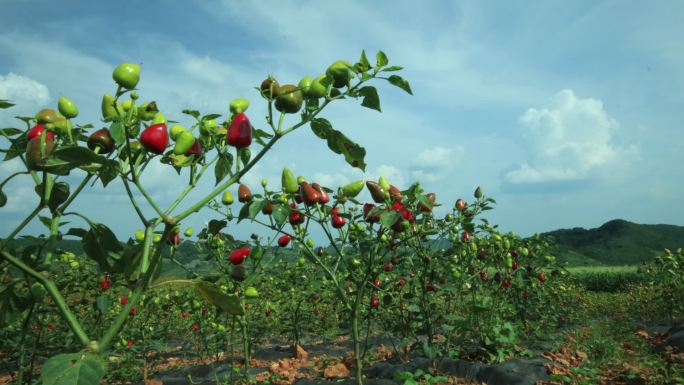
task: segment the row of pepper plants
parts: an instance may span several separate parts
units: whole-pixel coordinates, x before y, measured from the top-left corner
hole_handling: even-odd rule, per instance
[[[36,314],[45,319],[45,303],[52,323],[61,322],[69,329],[66,345],[73,353],[54,352],[41,366],[43,384],[99,383],[106,373],[108,357],[119,348],[164,335],[151,318],[138,317],[139,309],[168,311],[168,304],[160,301],[163,288],[192,287],[195,297],[185,300],[176,294],[172,300],[187,304],[181,314],[197,334],[207,333],[201,322],[209,322],[212,330],[233,343],[239,336],[244,364],[248,366],[256,335],[265,333],[264,322],[251,322],[255,318],[280,319],[270,325],[288,325],[277,330],[289,333],[296,344],[307,332],[315,303],[326,303],[331,313],[317,315],[321,324],[347,324],[352,339],[356,383],[362,384],[365,343],[373,321],[392,337],[396,352],[407,357],[416,340],[429,357],[472,356],[501,361],[518,339],[518,326],[540,321],[555,324],[562,321],[575,297],[542,239],[523,239],[512,233],[505,234],[478,216],[496,203],[477,188],[472,203],[459,198],[441,219],[433,213],[440,200],[416,183],[401,189],[382,177],[377,181],[358,180],[343,186],[322,186],[284,167],[279,187],[262,180],[261,190],[239,183],[280,139],[305,126],[351,166],[365,170],[365,150],[320,115],[329,104],[343,100],[360,100],[362,106],[380,111],[379,94],[371,82],[385,80],[411,94],[410,83],[395,73],[403,68],[390,65],[385,53],[378,52],[373,66],[363,52],[357,63],[337,61],[316,78],[305,77],[297,84],[281,84],[270,75],[256,88],[268,108],[263,129],[253,125],[247,113],[250,101],[241,98],[231,101],[227,117],[188,109],[181,111],[195,120],[193,126],[170,125],[154,101],[139,102],[140,65],[124,63],[112,72],[117,89],[102,98],[102,120],[109,126],[95,131],[93,126],[77,124],[78,108],[70,99],[60,97],[57,110],[43,109],[32,117],[19,117],[27,128],[3,128],[5,162],[18,158],[26,168],[9,176],[0,185],[0,207],[9,202],[2,188],[16,178],[29,178],[35,185],[37,205],[0,244],[0,265],[4,279],[0,284],[0,328],[14,327],[20,332],[17,384],[29,383],[33,358],[27,345]],[[139,231],[123,243],[107,225],[68,208],[95,182],[106,188],[121,183],[137,216]],[[197,235],[197,244],[218,269],[204,276],[178,261],[175,254],[183,239],[193,237],[192,229],[182,229],[182,222],[202,209],[211,209],[215,216]],[[145,171],[155,161],[174,168],[187,183],[168,207],[162,207],[144,187]],[[58,248],[63,237],[77,237],[94,266],[84,266]],[[254,235],[248,240],[234,239],[231,226],[247,220],[263,227],[265,236]],[[185,279],[158,280],[163,264],[178,264],[188,271]],[[50,233],[39,237],[19,234],[36,219],[46,225]],[[190,204],[189,195],[207,179],[212,179],[214,190]],[[281,256],[286,250],[299,256],[295,266],[284,267]],[[89,299],[92,282],[97,281],[102,295]],[[136,338],[128,338],[130,323],[140,323]],[[68,174],[82,179],[75,187],[65,181]],[[66,229],[66,218],[86,226]],[[362,190],[367,189],[373,202],[361,202]],[[315,232],[323,235],[324,243],[313,242]],[[12,107],[10,101],[0,101],[0,108]]]

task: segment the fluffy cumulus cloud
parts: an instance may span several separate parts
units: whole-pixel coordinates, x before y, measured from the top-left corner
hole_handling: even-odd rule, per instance
[[[28,102],[40,105],[48,102],[50,98],[48,87],[43,84],[25,76],[15,74],[11,72],[6,75],[0,74],[0,99],[9,100],[15,102]]]
[[[638,149],[634,146],[622,146],[615,143],[615,135],[620,124],[606,112],[602,101],[594,98],[578,98],[572,90],[563,90],[554,96],[550,108],[530,108],[520,117],[519,122],[523,128],[523,137],[529,153],[528,159],[517,168],[504,174],[506,181],[515,184],[524,184],[554,182],[568,182],[588,179],[615,166],[638,156]]]
[[[464,147],[458,146],[449,148],[440,146],[425,150],[418,154],[410,166],[411,174],[413,177],[420,181],[433,182],[441,179],[445,177],[458,165],[464,154]]]

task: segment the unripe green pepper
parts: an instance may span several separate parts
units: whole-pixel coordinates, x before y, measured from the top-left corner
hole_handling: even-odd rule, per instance
[[[259,294],[256,288],[249,286],[245,291],[245,297],[248,298],[256,298],[260,295]]]
[[[232,193],[230,190],[226,190],[222,196],[222,203],[225,205],[230,205],[234,202],[234,198]]]
[[[182,155],[186,153],[194,144],[196,139],[192,133],[184,131],[177,137],[176,143],[172,152],[176,155]]]
[[[386,191],[389,191],[390,187],[390,184],[384,176],[380,176],[378,180],[378,184]]]
[[[140,65],[132,63],[122,63],[114,70],[112,76],[115,82],[120,86],[128,90],[134,89],[139,81],[140,79]]]
[[[176,141],[178,138],[182,133],[187,131],[182,125],[176,124],[172,126],[171,127],[169,133],[172,140]]]
[[[135,237],[136,241],[141,242],[143,242],[145,237],[145,232],[142,230],[139,229],[135,231]]]
[[[310,76],[306,76],[302,78],[298,84],[298,87],[305,97],[308,98],[309,96],[309,90],[313,81],[313,80]]]
[[[323,74],[318,77],[313,81],[308,89],[306,96],[312,99],[317,99],[326,96],[328,87],[332,82],[327,76],[328,75]]]
[[[359,181],[352,182],[342,187],[342,191],[343,195],[347,197],[352,198],[356,197],[362,190],[365,184],[365,180],[357,180]]]
[[[249,101],[247,99],[243,98],[237,98],[232,101],[229,106],[229,109],[232,114],[236,114],[244,112],[248,109],[249,105]]]
[[[282,184],[282,190],[288,193],[293,194],[298,192],[299,188],[297,181],[292,172],[292,171],[287,168],[283,168],[281,180]]]
[[[37,302],[41,301],[45,296],[47,292],[47,291],[43,285],[38,282],[34,282],[31,287],[30,290],[31,294]]]
[[[334,88],[340,88],[348,85],[353,75],[353,73],[351,69],[352,67],[348,62],[339,60],[335,62],[327,68],[326,74],[328,78],[332,79]]]
[[[152,121],[152,125],[161,124],[166,124],[167,122],[167,121],[164,114],[160,112],[156,113]]]
[[[58,102],[58,109],[61,114],[65,117],[69,119],[74,118],[78,115],[78,109],[76,105],[70,100],[62,96]]]
[[[103,121],[112,121],[118,117],[117,110],[114,106],[115,98],[108,93],[104,93],[101,106]],[[122,111],[122,107],[117,101],[117,106],[119,111]]]

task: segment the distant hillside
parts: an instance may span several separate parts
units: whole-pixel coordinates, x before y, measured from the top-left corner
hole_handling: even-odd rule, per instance
[[[608,265],[615,265],[638,264],[644,261],[648,261],[662,253],[664,248],[675,249],[679,247],[684,247],[684,227],[680,226],[659,224],[655,225],[637,224],[624,220],[616,219],[608,222],[597,228],[587,230],[583,228],[561,229],[541,234],[552,237],[557,246],[556,254],[560,261],[573,265],[601,264]]]
[[[684,226],[668,225],[663,224],[655,225],[636,224],[628,221],[617,219],[610,221],[595,229],[574,228],[556,230],[540,234],[546,238],[552,238],[556,246],[555,254],[560,262],[573,266],[600,265],[632,265],[651,260],[657,255],[661,254],[664,248],[675,249],[684,246]],[[213,262],[203,260],[207,252],[191,241],[182,243],[176,253],[176,257],[182,264],[202,273],[213,271],[216,267]],[[80,240],[62,240],[59,244],[59,248],[79,254],[84,253]],[[163,274],[168,275],[184,275],[184,269],[174,263],[165,263]],[[280,258],[294,260],[300,256],[295,249],[279,250]],[[450,247],[450,242],[446,239],[430,241],[432,248],[445,249]],[[20,248],[32,241],[20,238],[10,242],[9,248]]]

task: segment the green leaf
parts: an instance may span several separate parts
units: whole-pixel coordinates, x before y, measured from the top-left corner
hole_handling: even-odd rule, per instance
[[[98,176],[102,183],[104,188],[113,180],[117,177],[118,173],[118,162],[110,159],[100,168],[98,172]]]
[[[79,166],[91,163],[103,164],[106,162],[106,158],[85,147],[75,146],[69,146],[67,147],[60,147],[52,153],[51,157],[65,162],[75,164]]]
[[[366,164],[364,160],[366,153],[365,149],[349,139],[341,132],[332,128],[330,122],[322,118],[318,118],[311,121],[311,128],[315,135],[322,139],[326,140],[328,146],[334,153],[344,155],[346,162],[352,166],[365,171]]]
[[[228,294],[222,291],[219,286],[202,280],[195,281],[195,293],[208,302],[234,316],[239,316],[244,314],[244,309],[237,295],[233,294]]]
[[[387,57],[383,51],[378,51],[376,55],[376,68],[379,68],[384,66],[388,64],[390,62],[389,61]]]
[[[400,76],[396,75],[391,75],[387,80],[393,85],[398,87],[402,89],[408,93],[408,94],[413,95],[408,81],[407,81]]]
[[[279,227],[281,225],[287,221],[289,216],[290,210],[289,206],[281,205],[276,205],[273,210],[272,216]]]
[[[213,219],[209,221],[207,228],[210,234],[215,234],[219,232],[228,225],[226,220],[219,220]]]
[[[430,209],[434,208],[433,207],[433,204],[431,200],[425,195],[421,194],[417,194],[416,197],[418,201],[422,203]]]
[[[39,216],[39,219],[41,223],[49,229],[51,228],[51,219],[47,217],[43,216]]]
[[[253,139],[258,143],[263,146],[266,146],[266,142],[265,139],[267,140],[272,138],[274,136],[273,135],[263,130],[259,129],[253,129]]]
[[[48,206],[53,213],[58,207],[68,199],[70,192],[69,185],[64,182],[56,182],[53,186],[51,192],[49,201]],[[43,183],[35,186],[34,190],[38,196],[42,198],[43,194]]]
[[[116,121],[111,124],[109,128],[109,132],[111,136],[115,141],[118,145],[119,144],[125,143],[126,140],[125,131],[123,126],[120,121]]]
[[[2,99],[0,99],[0,109],[6,109],[11,107],[15,105],[15,104],[10,102],[10,101]]]
[[[265,200],[254,201],[250,204],[249,211],[249,217],[252,221],[258,215],[263,208],[265,206],[268,204],[268,200],[264,199]]]
[[[0,328],[1,328],[15,321],[19,317],[26,307],[27,303],[20,298],[15,291],[15,284],[20,281],[15,281],[6,286],[0,286]]]
[[[21,133],[23,133],[24,132],[20,130],[15,128],[4,128],[0,129],[0,135],[7,137],[17,135]]]
[[[86,385],[99,384],[105,373],[105,368],[103,360],[100,356],[83,351],[70,354],[61,354],[53,357],[46,361],[41,371],[42,385]]]
[[[107,272],[114,272],[114,267],[120,258],[120,254],[123,248],[113,232],[106,225],[98,223],[92,223],[89,231],[83,236],[82,241],[84,250],[87,256],[98,263],[102,271]]]
[[[4,161],[8,161],[20,155],[25,153],[28,141],[25,135],[21,135],[11,140],[11,144],[5,155]]]
[[[95,305],[97,309],[102,315],[106,315],[107,312],[112,302],[108,295],[101,295],[95,299]]]
[[[362,73],[367,71],[371,68],[370,63],[367,58],[365,52],[365,50],[362,50],[362,53],[358,63],[355,64],[355,68],[357,71]]]
[[[391,210],[393,211],[383,211],[380,215],[380,222],[384,227],[389,228],[395,224],[401,217],[401,213],[397,211]]]
[[[197,119],[198,118],[200,114],[199,111],[195,110],[184,109],[183,111],[182,109],[182,113],[185,114],[192,116]]]
[[[364,97],[364,98],[361,104],[362,106],[382,112],[380,106],[379,96],[375,87],[371,86],[366,86],[358,90],[360,95]]]
[[[250,215],[250,206],[251,206],[253,202],[248,202],[244,204],[243,205],[238,216],[238,223],[242,221],[244,219],[249,217]]]
[[[211,120],[216,119],[222,116],[221,114],[209,114],[204,116],[203,116],[201,120],[203,121],[207,120]]]
[[[227,154],[221,154],[215,166],[214,173],[215,173],[216,181],[215,185],[218,185],[230,172],[232,166],[233,158],[232,154],[225,153]]]
[[[403,67],[397,66],[390,66],[383,69],[381,70],[384,72],[389,72],[398,71],[403,69]]]
[[[80,228],[70,228],[65,235],[70,236],[75,236],[80,238],[84,237],[87,233],[87,230]]]

